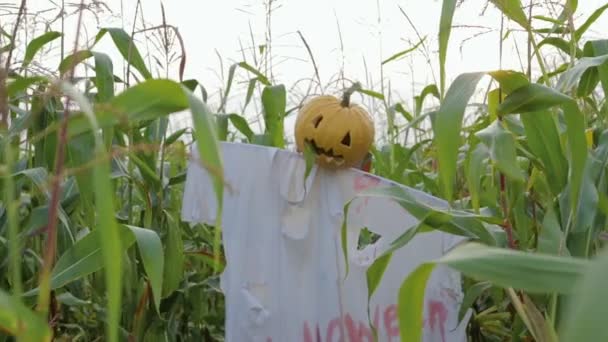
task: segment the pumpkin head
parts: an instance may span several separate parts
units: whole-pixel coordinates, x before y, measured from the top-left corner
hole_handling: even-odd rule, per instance
[[[324,95],[313,98],[303,106],[298,114],[295,125],[295,134],[297,149],[301,153],[304,149],[306,143],[310,144],[316,156],[316,161],[320,166],[332,169],[347,168],[355,166],[365,158],[374,140],[374,126],[372,118],[365,109],[358,105],[350,103],[350,95],[353,91],[347,91],[342,100],[330,95]]]

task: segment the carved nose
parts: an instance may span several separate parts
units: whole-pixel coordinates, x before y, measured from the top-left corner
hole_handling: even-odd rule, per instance
[[[343,138],[341,142],[341,144],[349,147],[351,146],[351,141],[350,132],[347,132],[345,136]]]
[[[322,120],[324,116],[320,115],[316,117],[313,121],[314,128],[318,128],[318,126]]]

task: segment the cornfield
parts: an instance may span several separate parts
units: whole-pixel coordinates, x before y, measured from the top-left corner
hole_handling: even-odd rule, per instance
[[[190,144],[196,145],[207,168],[212,171],[217,197],[222,198],[222,165],[219,150],[221,140],[285,148],[292,145],[292,126],[284,124],[314,92],[337,92],[353,83],[346,74],[322,88],[313,51],[302,33],[299,37],[311,61],[311,83],[305,90],[276,81],[268,69],[269,44],[225,69],[225,85],[214,100],[203,83],[184,74],[188,50],[176,26],[167,21],[146,28],[101,27],[91,41],[84,44],[82,16],[105,9],[102,1],[87,1],[70,8],[63,2],[57,5],[58,17],[34,37],[27,39],[26,0],[5,6],[8,13],[0,23],[0,146],[2,198],[0,204],[0,341],[224,341],[224,298],[218,286],[224,264],[219,226],[182,223],[180,211]],[[383,66],[419,51],[439,70],[438,81],[424,86],[412,99],[413,105],[395,99],[389,89],[361,81],[356,100],[373,109],[382,131],[372,149],[374,174],[447,200],[451,208],[437,211],[395,192],[372,190],[358,195],[388,197],[416,216],[420,223],[404,233],[369,267],[368,288],[375,289],[393,252],[409,243],[415,235],[437,230],[466,237],[468,241],[434,262],[421,265],[403,281],[398,299],[398,318],[402,341],[421,340],[423,287],[435,265],[447,265],[463,273],[464,298],[460,314],[473,310],[467,329],[468,341],[608,341],[608,327],[601,318],[608,301],[602,289],[608,278],[608,254],[604,247],[608,230],[608,37],[588,39],[588,33],[608,8],[608,2],[583,17],[577,13],[578,0],[548,1],[490,0],[484,9],[501,12],[500,46],[516,33],[526,35],[527,54],[520,69],[497,69],[462,73],[451,81],[445,76],[453,20],[462,1],[443,0],[436,48],[419,35],[413,45],[383,60]],[[119,70],[110,54],[97,46],[101,40],[112,43],[127,69]],[[242,111],[227,110],[231,92],[243,85]],[[41,66],[50,46],[60,46],[60,64]],[[74,29],[58,25],[67,15],[78,19]],[[65,31],[75,29],[77,42],[64,41]],[[259,130],[244,111],[258,114]],[[145,45],[155,45],[154,53],[142,53]],[[176,119],[187,122],[177,129],[171,128]],[[139,16],[143,7],[140,0],[134,5]],[[168,77],[170,68],[179,76]]]

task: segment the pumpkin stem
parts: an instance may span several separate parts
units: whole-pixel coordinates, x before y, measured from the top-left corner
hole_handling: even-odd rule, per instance
[[[355,82],[352,86],[345,90],[345,91],[342,98],[341,105],[343,107],[349,107],[350,105],[350,98],[351,96],[354,92],[362,89],[361,85],[359,82]]]

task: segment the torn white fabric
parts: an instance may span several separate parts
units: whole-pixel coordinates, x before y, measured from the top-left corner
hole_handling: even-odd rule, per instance
[[[221,152],[226,180],[231,191],[225,190],[222,218],[223,241],[227,265],[221,277],[221,288],[225,295],[226,311],[226,342],[269,341],[373,341],[368,321],[373,324],[378,334],[378,341],[400,341],[397,317],[397,293],[404,279],[420,264],[440,257],[464,238],[437,231],[417,235],[409,244],[395,252],[371,301],[368,318],[366,270],[394,239],[419,222],[396,202],[384,198],[364,197],[354,199],[348,212],[347,229],[349,273],[345,280],[346,269],[340,239],[344,205],[358,193],[371,187],[399,186],[419,201],[433,207],[445,207],[447,203],[426,194],[356,169],[333,171],[313,166],[308,178],[304,179],[306,165],[303,157],[294,152],[256,145],[221,142]],[[465,329],[468,316],[459,323],[458,316],[462,295],[459,273],[444,266],[436,266],[426,287],[424,317],[424,341],[441,342],[466,341]],[[193,147],[183,196],[182,221],[214,225],[217,205],[210,177],[197,160],[198,153]],[[360,232],[363,227],[380,235],[380,240],[360,250],[356,247]]]

